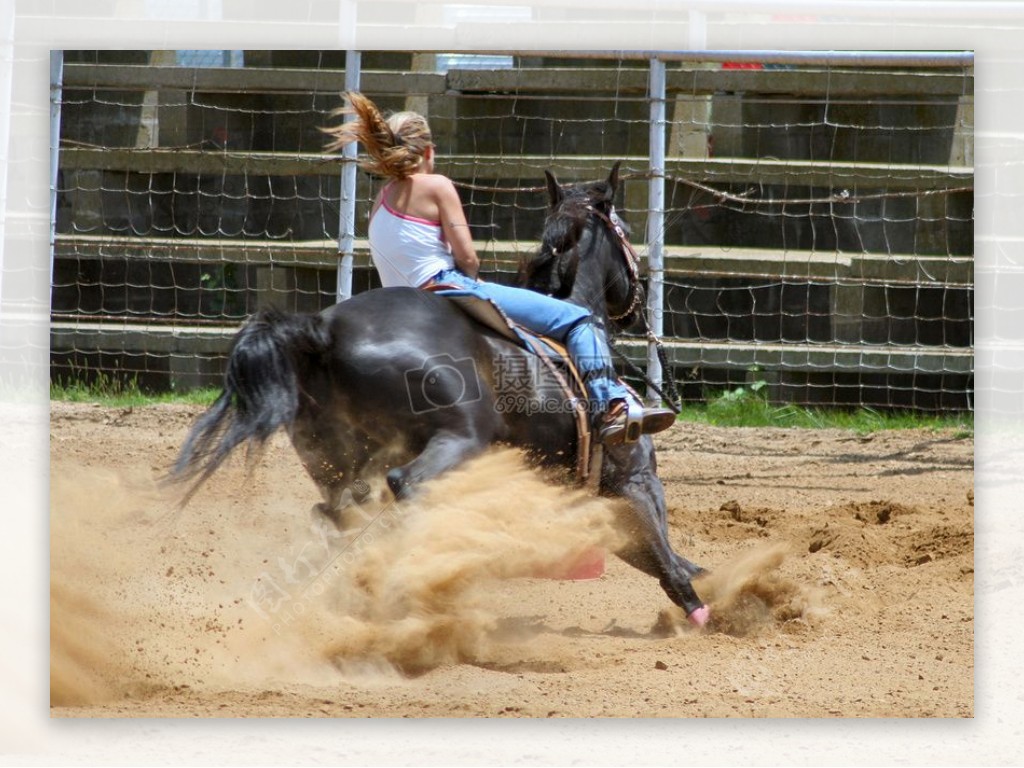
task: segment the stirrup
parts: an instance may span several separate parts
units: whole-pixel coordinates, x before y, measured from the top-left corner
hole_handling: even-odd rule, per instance
[[[617,403],[606,417],[598,432],[598,437],[603,444],[610,445],[635,442],[644,434],[653,434],[670,428],[675,422],[676,416],[673,411],[663,408],[644,408],[636,401],[631,400]]]

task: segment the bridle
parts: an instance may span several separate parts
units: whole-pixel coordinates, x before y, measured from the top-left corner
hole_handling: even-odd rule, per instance
[[[640,259],[628,238],[614,209],[610,209],[610,214],[606,214],[591,205],[587,205],[586,210],[594,215],[602,221],[617,241],[629,272],[630,290],[630,303],[624,312],[614,315],[609,314],[609,319],[616,321],[623,319],[633,314],[637,309],[642,297],[642,292],[640,280]]]
[[[585,209],[603,222],[618,243],[629,273],[630,291],[630,302],[628,308],[620,314],[609,315],[609,319],[617,321],[630,316],[636,312],[643,296],[640,278],[640,259],[630,242],[613,207],[608,215],[591,205],[587,205]],[[650,327],[646,314],[641,311],[637,313],[641,318],[647,339],[654,345],[661,364],[665,392],[651,381],[647,374],[632,363],[625,355],[615,348],[609,335],[608,339],[610,348],[649,386],[678,414],[681,409],[681,402],[662,342]]]

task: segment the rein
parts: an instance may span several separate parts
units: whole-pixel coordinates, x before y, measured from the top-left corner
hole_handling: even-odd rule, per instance
[[[586,209],[605,223],[609,230],[617,239],[630,274],[630,289],[631,299],[628,308],[620,314],[614,315],[609,315],[609,319],[616,321],[620,320],[634,313],[641,299],[640,274],[639,269],[640,259],[628,239],[613,209],[610,217],[589,204]]]
[[[630,274],[630,304],[623,313],[609,316],[610,320],[617,321],[629,316],[636,311],[642,296],[639,265],[641,260],[630,242],[613,209],[610,216],[588,204],[587,210],[603,221],[609,230],[616,238]],[[611,344],[611,336],[608,337],[610,347],[630,368],[634,374],[638,376],[665,401],[677,415],[681,410],[681,400],[662,342],[651,329],[645,312],[638,313],[642,321],[647,340],[654,345],[662,368],[664,391],[651,380],[648,375]]]

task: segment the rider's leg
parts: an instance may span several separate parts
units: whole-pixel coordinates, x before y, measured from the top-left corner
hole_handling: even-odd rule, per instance
[[[616,376],[608,351],[608,346],[603,327],[597,318],[589,316],[577,324],[568,334],[567,346],[581,372],[592,399],[601,404],[601,418],[595,421],[600,440],[605,443],[615,443],[625,440],[634,441],[642,434],[654,433],[670,428],[675,422],[675,413],[665,408],[643,408],[640,402],[630,396],[629,391]]]
[[[587,387],[589,396],[598,406],[598,412],[606,412],[614,401],[629,399],[629,392],[618,378],[612,364],[606,335],[598,320],[589,314],[576,323],[565,338],[566,347]]]
[[[584,307],[522,288],[507,286],[498,283],[479,281],[467,277],[456,270],[448,270],[438,277],[439,282],[455,285],[461,291],[483,298],[491,300],[513,321],[532,331],[563,342],[570,331],[579,321],[590,316],[590,310]]]
[[[445,272],[439,281],[456,284],[473,294],[491,300],[514,322],[532,331],[563,343],[584,380],[596,411],[606,412],[612,401],[629,398],[628,390],[617,380],[608,349],[607,339],[603,330],[587,308],[525,289],[487,282],[474,281],[458,273]]]
[[[439,275],[439,282],[450,283],[471,294],[491,300],[513,321],[536,333],[543,334],[563,343],[583,377],[596,412],[609,417],[600,426],[602,441],[615,442],[625,439],[627,422],[644,432],[660,431],[674,424],[674,414],[664,409],[644,409],[630,397],[628,389],[616,378],[612,365],[606,337],[587,308],[525,289],[477,281],[452,269]]]

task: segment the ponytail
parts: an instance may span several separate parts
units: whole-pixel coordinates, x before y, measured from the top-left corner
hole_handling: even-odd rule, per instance
[[[364,147],[368,156],[359,165],[374,175],[403,179],[409,176],[419,168],[428,147],[432,146],[431,133],[425,117],[414,112],[398,112],[385,119],[375,104],[359,92],[351,91],[343,94],[347,105],[330,112],[332,118],[353,114],[356,119],[328,128],[320,129],[331,138],[326,147],[326,151],[335,151],[356,140]]]

